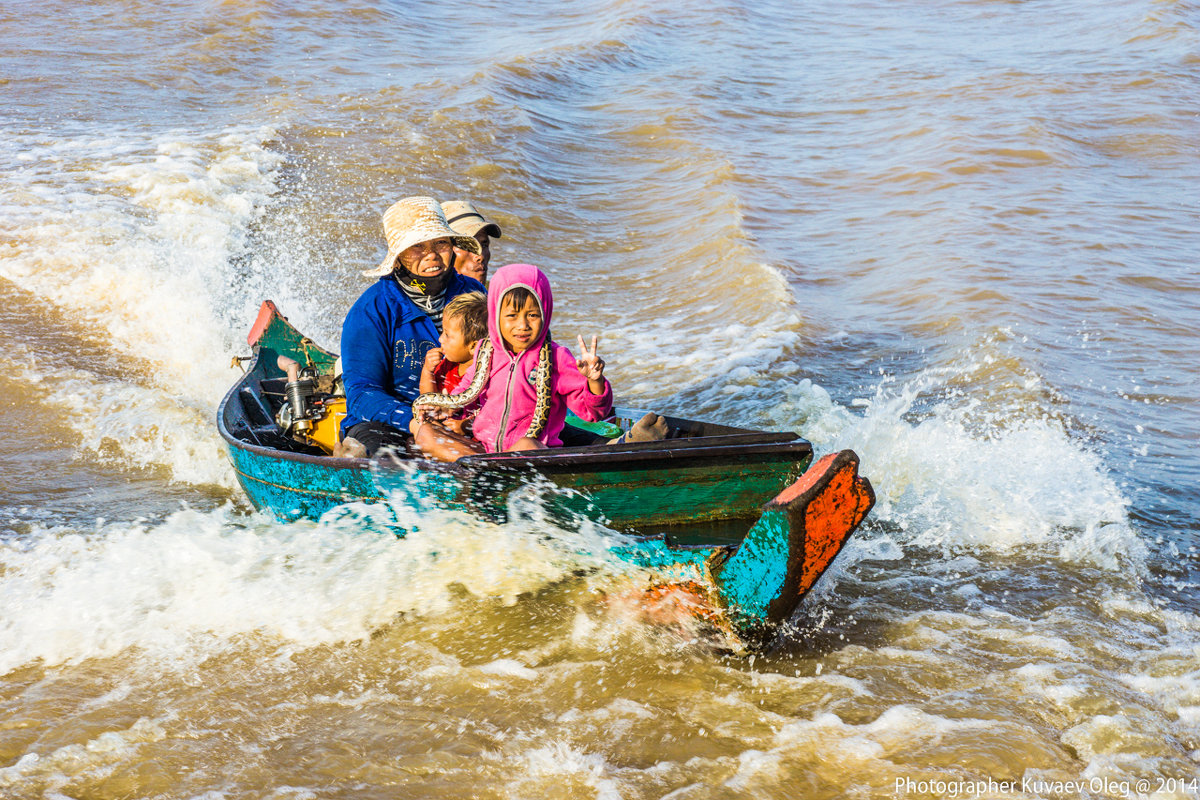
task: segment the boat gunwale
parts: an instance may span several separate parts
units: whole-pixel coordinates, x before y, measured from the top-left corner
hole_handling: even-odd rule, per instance
[[[793,456],[799,461],[812,455],[812,444],[801,438],[780,442],[739,443],[726,441],[736,437],[695,437],[690,439],[668,440],[661,442],[635,443],[653,445],[680,442],[693,442],[697,444],[681,447],[667,446],[634,450],[618,449],[612,445],[565,448],[556,448],[531,456],[525,453],[503,453],[464,457],[459,463],[479,467],[531,468],[540,470],[577,466],[601,466],[611,463],[614,467],[624,464],[639,464],[644,462],[661,461],[676,464],[697,458],[712,459],[724,456],[741,456],[748,459],[778,456]],[[704,439],[719,439],[727,440],[719,444]],[[601,447],[614,448],[616,452],[605,452]]]
[[[558,448],[533,456],[517,453],[483,454],[465,457],[458,462],[448,463],[425,458],[403,459],[402,463],[429,464],[458,471],[502,470],[509,469],[558,470],[573,467],[602,467],[610,464],[615,470],[623,465],[659,461],[677,464],[682,461],[737,456],[748,458],[794,456],[797,462],[813,455],[812,444],[800,437],[781,442],[738,443],[728,441],[735,436],[704,437],[629,444],[637,449],[608,445],[614,450],[600,450],[597,446]],[[218,408],[218,429],[227,444],[262,457],[321,466],[333,469],[370,469],[373,461],[368,458],[350,458],[302,453],[255,444],[236,437],[224,424],[224,411],[227,403],[245,382],[238,381]],[[705,439],[722,439],[722,444],[701,443]],[[693,442],[697,444],[680,447],[677,442]]]

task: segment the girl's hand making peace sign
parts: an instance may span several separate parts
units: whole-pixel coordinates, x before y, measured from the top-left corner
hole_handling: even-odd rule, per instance
[[[605,361],[598,356],[598,337],[593,335],[591,341],[591,349],[586,344],[581,334],[578,339],[581,354],[576,363],[582,375],[588,379],[590,393],[598,395],[603,393],[605,389],[604,382]]]

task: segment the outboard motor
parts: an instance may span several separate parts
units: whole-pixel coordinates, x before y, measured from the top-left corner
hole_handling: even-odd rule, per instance
[[[323,415],[319,412],[314,413],[311,400],[316,391],[316,372],[308,367],[302,369],[297,361],[281,354],[277,361],[278,367],[286,372],[288,380],[285,389],[285,402],[280,410],[278,421],[281,427],[288,433],[298,438],[306,439],[313,427],[314,421]]]

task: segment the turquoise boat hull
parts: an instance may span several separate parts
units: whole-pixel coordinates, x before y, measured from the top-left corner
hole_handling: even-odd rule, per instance
[[[340,506],[356,502],[401,504],[416,515],[435,507],[465,510],[491,520],[503,519],[511,491],[541,486],[548,510],[566,520],[583,516],[635,536],[628,544],[613,549],[614,557],[646,568],[648,593],[680,588],[696,598],[708,621],[748,648],[759,646],[797,607],[875,502],[869,481],[857,474],[858,459],[850,450],[828,455],[811,470],[812,447],[793,433],[762,432],[668,417],[672,437],[660,442],[556,448],[546,451],[473,456],[452,464],[431,461],[414,454],[374,461],[331,457],[307,440],[287,435],[275,420],[284,400],[286,377],[278,362],[280,355],[297,361],[332,385],[335,356],[304,337],[267,300],[248,338],[254,352],[249,367],[221,402],[217,422],[239,480],[251,504],[284,520],[317,519]],[[610,425],[598,425],[599,436],[613,435],[630,423],[619,415]],[[580,428],[598,426],[574,420]]]

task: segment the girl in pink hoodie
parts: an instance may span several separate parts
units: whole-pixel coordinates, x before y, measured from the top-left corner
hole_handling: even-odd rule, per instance
[[[445,435],[440,425],[425,424],[417,432],[416,445],[436,456],[450,461],[471,453],[538,449],[559,446],[568,408],[583,419],[596,422],[612,414],[612,388],[604,376],[604,361],[598,356],[595,336],[590,350],[579,336],[582,355],[577,360],[568,349],[550,340],[549,327],[554,305],[548,278],[535,265],[511,264],[495,272],[488,291],[488,341],[478,347],[472,367],[463,377],[458,395],[422,395],[414,404],[420,419],[428,419],[431,411],[442,412],[470,404],[478,408],[473,427],[474,440]]]

